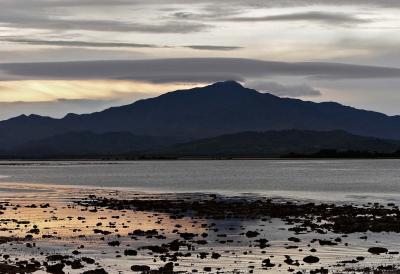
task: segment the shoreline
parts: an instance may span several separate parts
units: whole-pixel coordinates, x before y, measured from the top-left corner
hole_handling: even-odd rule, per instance
[[[99,189],[64,188],[60,186],[50,195],[42,191],[18,200],[9,199],[1,204],[3,213],[0,223],[3,229],[0,233],[2,253],[11,256],[0,260],[0,267],[23,267],[55,273],[56,269],[71,273],[131,273],[169,273],[216,273],[261,273],[265,272],[278,273],[364,273],[367,268],[379,271],[373,273],[389,273],[398,267],[400,246],[397,242],[398,206],[393,204],[336,205],[322,201],[318,204],[304,201],[300,202],[247,195],[226,196],[212,193],[169,193],[123,192]],[[34,258],[34,262],[19,263],[18,257]],[[357,227],[347,225],[348,216],[352,216],[351,223],[361,223]],[[389,216],[385,226],[380,226],[383,216]],[[381,232],[367,232],[365,224],[369,224],[371,229]]]
[[[9,161],[10,162],[18,161],[23,162],[41,162],[52,161],[56,162],[67,161],[76,162],[83,161],[81,162],[90,161],[106,162],[109,161],[122,162],[159,161],[211,161],[209,160],[221,161],[251,160],[257,161],[262,160],[296,160],[300,161],[305,160],[316,160],[314,161],[323,160],[390,160],[400,160],[400,157],[187,157],[165,158],[162,157],[158,158],[137,158],[115,157],[117,158],[109,157],[101,157],[103,156],[95,157],[59,157],[20,158],[0,158],[0,163]]]

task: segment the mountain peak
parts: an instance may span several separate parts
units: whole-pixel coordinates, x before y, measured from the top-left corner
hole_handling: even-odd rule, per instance
[[[217,82],[215,83],[210,85],[210,87],[226,88],[235,89],[244,89],[244,87],[239,83],[233,80],[228,80],[226,81]]]

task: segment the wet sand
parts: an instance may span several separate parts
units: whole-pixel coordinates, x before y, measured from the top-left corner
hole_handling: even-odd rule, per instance
[[[254,195],[228,196],[206,193],[150,193],[104,189],[97,189],[31,184],[4,184],[0,190],[0,273],[188,273],[345,273],[399,273],[396,267],[400,265],[400,231],[399,210],[396,204],[375,204],[355,205],[278,199],[270,199]]]

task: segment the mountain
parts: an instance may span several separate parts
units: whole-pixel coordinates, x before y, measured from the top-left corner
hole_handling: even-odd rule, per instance
[[[381,153],[393,153],[400,149],[400,142],[355,135],[339,130],[329,131],[289,130],[281,131],[253,132],[244,132],[233,134],[229,134],[216,137],[203,139],[187,143],[174,145],[163,149],[158,152],[160,155],[197,156],[268,156],[272,157],[293,154],[309,155],[326,150],[334,150],[340,152],[356,151],[360,152]]]
[[[115,155],[128,155],[139,157],[145,156],[154,157],[180,157],[201,156],[214,157],[227,156],[250,157],[278,157],[292,154],[311,155],[322,151],[333,150],[339,152],[346,152],[350,151],[386,154],[394,153],[400,149],[400,141],[395,141],[355,135],[340,130],[330,131],[286,130],[280,131],[252,132],[245,132],[230,134],[183,143],[179,143],[179,140],[163,137],[137,136],[127,132],[116,132],[99,134],[88,132],[71,132],[35,141],[31,141],[1,155],[9,155],[17,157],[40,158],[71,156],[77,157]]]
[[[352,108],[335,103],[317,103],[287,98],[282,98],[266,93],[262,93],[244,87],[234,81],[226,81],[199,88],[170,92],[154,98],[138,101],[129,105],[110,108],[100,112],[82,115],[70,114],[61,119],[56,119],[35,115],[21,116],[0,122],[0,150],[12,149],[31,141],[38,140],[74,131],[88,131],[99,134],[109,132],[129,132],[135,135],[148,136],[160,136],[177,137],[188,140],[204,138],[225,134],[247,131],[259,131],[293,129],[317,130],[317,131],[341,129],[354,134],[391,139],[400,139],[400,116],[388,116],[380,113]]]
[[[82,155],[112,155],[120,154],[143,151],[153,149],[158,149],[165,146],[173,144],[178,142],[178,139],[149,136],[137,136],[127,132],[115,132],[98,134],[85,131],[83,132],[70,132],[39,140],[31,141],[19,146],[12,150],[8,151],[9,156],[10,155],[52,156],[73,155],[77,156]]]

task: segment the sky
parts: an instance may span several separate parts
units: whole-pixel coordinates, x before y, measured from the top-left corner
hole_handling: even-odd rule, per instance
[[[194,87],[225,80],[236,80],[248,87],[280,96],[315,101],[334,101],[355,107],[382,112],[391,115],[398,115],[400,98],[400,1],[392,0],[195,0],[0,0],[0,120],[24,114],[37,114],[60,118],[69,113],[88,113],[114,106],[128,104],[140,99],[153,97],[169,91]]]

